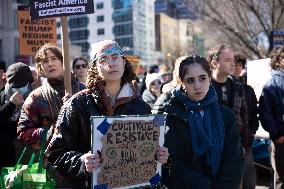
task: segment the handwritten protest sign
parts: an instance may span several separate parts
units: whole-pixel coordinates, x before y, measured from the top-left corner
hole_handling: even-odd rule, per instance
[[[157,148],[163,144],[164,128],[164,119],[162,114],[160,119],[153,115],[147,116],[114,117],[92,117],[92,129],[93,127],[92,149],[94,154],[97,150],[101,150],[103,162],[99,170],[95,171],[93,175],[93,186],[103,185],[107,185],[107,188],[128,188],[140,186],[150,185],[150,180],[160,171],[160,166],[155,159],[155,155]]]
[[[56,24],[55,18],[50,18],[39,20],[32,21],[30,17],[28,8],[26,7],[19,7],[18,12],[17,10],[18,20],[19,42],[20,51],[20,55],[27,55],[34,56],[40,47],[46,43],[58,44],[57,43],[57,39]]]

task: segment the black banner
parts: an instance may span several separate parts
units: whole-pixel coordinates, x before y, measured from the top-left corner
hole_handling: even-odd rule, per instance
[[[40,19],[50,17],[56,17],[72,15],[89,14],[94,13],[94,5],[93,0],[30,0],[30,15],[32,20],[36,19]]]

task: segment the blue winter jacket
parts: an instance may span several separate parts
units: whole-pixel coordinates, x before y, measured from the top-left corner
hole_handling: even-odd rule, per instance
[[[272,140],[275,140],[279,138],[284,135],[284,70],[280,71],[281,70],[273,70],[272,73],[272,78],[268,80],[263,89],[260,97],[259,104],[259,114],[261,123],[263,128],[267,131],[268,131]]]

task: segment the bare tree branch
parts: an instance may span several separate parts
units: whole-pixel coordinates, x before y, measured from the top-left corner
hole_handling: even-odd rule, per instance
[[[284,28],[284,21],[282,21],[284,16],[284,0],[198,0],[200,1],[192,0],[187,0],[190,6],[199,11],[199,18],[202,19],[202,26],[207,36],[205,43],[212,42],[215,40],[225,40],[237,49],[251,58],[264,58],[268,53],[268,49],[264,52],[265,47],[269,46],[268,42],[264,43],[266,41],[270,38],[271,31]]]

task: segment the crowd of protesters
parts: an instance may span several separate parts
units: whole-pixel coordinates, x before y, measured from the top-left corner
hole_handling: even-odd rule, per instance
[[[91,139],[90,116],[144,115],[157,114],[166,114],[166,126],[169,128],[165,136],[164,146],[157,148],[155,159],[162,164],[162,175],[161,184],[168,188],[198,188],[218,189],[233,188],[252,189],[256,187],[257,177],[252,149],[253,141],[260,121],[263,127],[270,135],[272,141],[271,162],[274,172],[274,189],[284,188],[284,164],[282,160],[284,153],[284,47],[277,47],[270,52],[272,77],[265,85],[259,100],[259,105],[253,88],[247,84],[246,57],[224,44],[217,45],[211,48],[206,58],[198,55],[183,56],[178,58],[175,63],[172,72],[163,64],[159,66],[152,66],[139,83],[131,64],[124,55],[118,43],[111,40],[105,40],[95,43],[92,47],[89,60],[83,57],[78,57],[73,60],[71,77],[72,95],[65,93],[64,80],[63,59],[61,51],[55,46],[51,44],[45,44],[38,51],[35,57],[35,68],[19,62],[11,64],[7,69],[4,62],[0,62],[0,123],[0,139],[3,145],[0,160],[0,168],[14,166],[23,147],[28,146],[31,151],[39,151],[42,146],[43,137],[47,144],[45,152],[45,167],[48,173],[56,182],[57,187],[78,188],[90,188],[91,180],[91,173],[99,168],[103,160],[100,153],[91,153]],[[32,154],[28,152],[27,159]]]

